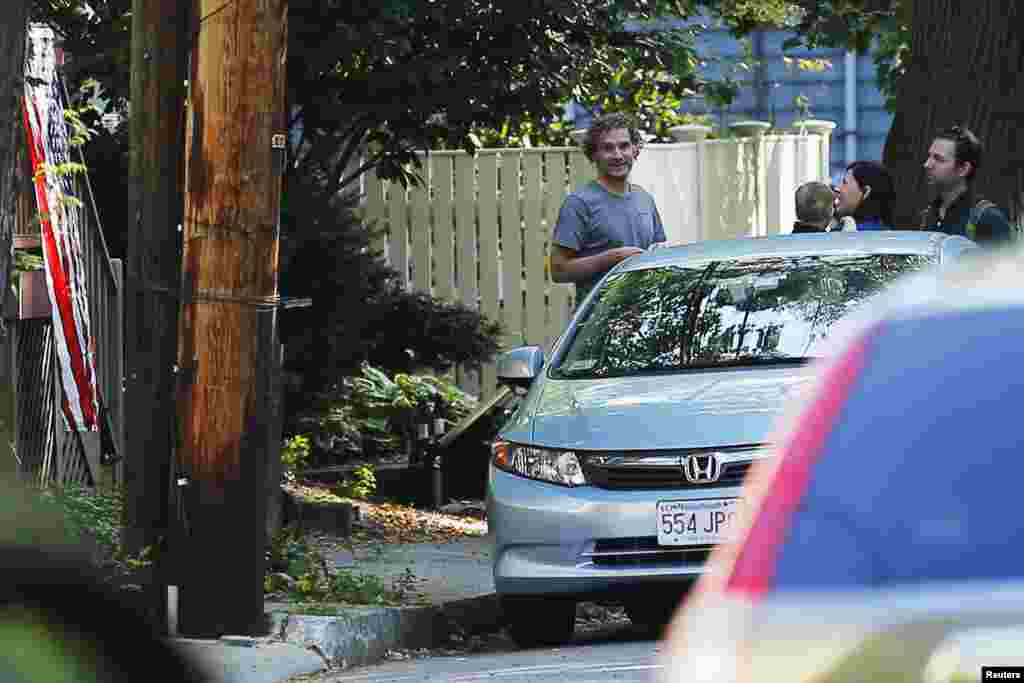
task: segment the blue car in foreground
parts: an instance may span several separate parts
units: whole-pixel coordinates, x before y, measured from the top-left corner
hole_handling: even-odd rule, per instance
[[[921,681],[943,683],[984,680],[1024,680],[1024,520],[1018,506],[1024,474],[1024,438],[1019,421],[1024,398],[1024,290],[1021,286],[1024,252],[1018,250],[966,261],[948,270],[917,275],[874,302],[815,381],[810,400],[800,405],[779,443],[779,456],[748,481],[749,516],[736,545],[719,547],[697,589],[671,624],[660,681],[695,681],[714,671],[714,681]]]

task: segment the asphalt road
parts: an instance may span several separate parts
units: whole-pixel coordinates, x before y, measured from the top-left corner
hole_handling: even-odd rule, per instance
[[[626,624],[617,624],[578,634],[571,643],[559,648],[519,651],[508,640],[500,639],[485,652],[447,656],[433,656],[388,663],[349,671],[323,674],[314,679],[318,683],[471,683],[477,681],[487,681],[507,683],[549,683],[553,681],[570,681],[584,683],[613,681],[651,683],[658,665],[655,660],[659,644],[654,633]]]

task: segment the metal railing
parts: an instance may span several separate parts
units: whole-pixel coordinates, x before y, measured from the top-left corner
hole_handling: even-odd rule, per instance
[[[93,486],[97,481],[103,456],[122,455],[124,451],[124,417],[123,394],[124,352],[122,262],[110,258],[87,176],[76,183],[76,193],[82,204],[77,208],[82,228],[82,255],[90,320],[91,344],[101,405],[100,418],[109,429],[110,439],[105,441],[99,432],[68,431],[60,410],[62,393],[51,320],[47,318],[16,320],[11,323],[11,340],[15,345],[17,393],[16,402],[16,455],[22,475],[37,484],[60,483]],[[29,248],[40,245],[40,226],[35,202],[31,171],[23,166],[17,204],[15,235],[15,247]]]

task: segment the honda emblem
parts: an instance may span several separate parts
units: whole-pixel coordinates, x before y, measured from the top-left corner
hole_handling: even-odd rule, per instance
[[[721,464],[717,453],[704,453],[685,456],[681,462],[681,468],[686,481],[692,484],[708,484],[717,482],[721,474]]]

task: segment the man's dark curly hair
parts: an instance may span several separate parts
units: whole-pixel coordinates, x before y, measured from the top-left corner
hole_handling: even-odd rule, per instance
[[[623,113],[616,112],[602,115],[594,118],[584,137],[583,144],[583,150],[588,160],[593,161],[596,148],[604,134],[611,130],[628,129],[633,146],[639,151],[643,141],[640,132],[635,123],[630,117]]]

